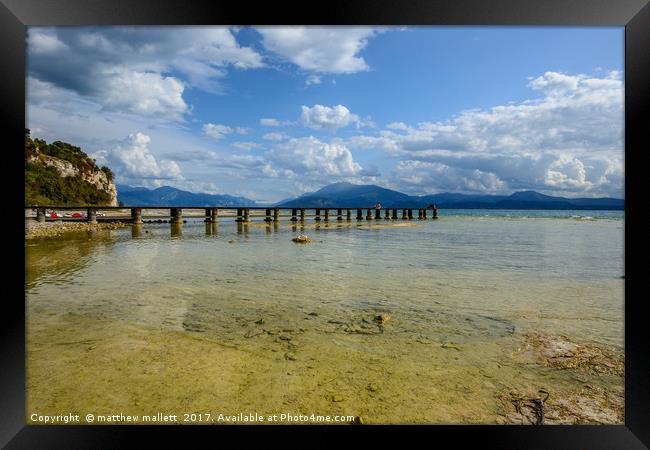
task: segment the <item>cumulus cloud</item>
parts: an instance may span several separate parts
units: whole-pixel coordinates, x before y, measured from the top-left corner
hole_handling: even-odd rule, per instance
[[[541,98],[498,106],[485,110],[465,111],[445,122],[425,122],[412,126],[399,122],[390,124],[375,136],[357,136],[345,141],[353,148],[371,148],[380,149],[403,161],[394,173],[412,186],[443,186],[431,178],[420,174],[424,171],[436,172],[438,179],[448,180],[448,187],[457,186],[459,190],[496,191],[508,192],[518,189],[534,189],[568,194],[605,195],[621,196],[623,188],[623,88],[620,72],[612,72],[602,78],[548,72],[529,81],[530,88],[541,93]],[[461,176],[466,177],[471,183],[454,182]],[[409,170],[414,171],[410,177],[405,176]]]
[[[345,145],[338,143],[327,143],[310,136],[305,138],[293,138],[286,142],[278,144],[273,148],[265,153],[267,160],[277,166],[302,175],[323,178],[355,176],[361,172],[362,167],[354,161],[352,154]]]
[[[299,26],[277,27],[272,26],[268,27],[257,27],[257,31],[262,35],[264,48],[293,63],[303,70],[321,73],[347,74],[368,70],[369,66],[359,54],[368,44],[368,40],[380,32],[380,30],[368,27]]]
[[[188,85],[211,92],[221,92],[220,80],[230,68],[245,69],[264,67],[262,57],[251,48],[240,46],[228,27],[112,27],[90,28],[66,27],[51,28],[29,27],[27,40],[28,72],[30,77],[76,93],[98,103],[105,109],[159,117],[177,121],[190,109],[181,96]]]
[[[333,107],[329,107],[317,104],[312,107],[302,106],[302,113],[300,119],[302,124],[309,128],[317,130],[321,129],[334,130],[353,124],[360,125],[360,120],[358,116],[352,113],[344,106],[339,104]]]
[[[107,164],[115,173],[118,181],[126,181],[133,180],[151,186],[160,186],[163,181],[183,179],[180,167],[175,161],[165,159],[158,161],[149,148],[151,140],[148,135],[139,132],[130,135],[120,143],[110,150],[103,150],[90,155],[97,160],[97,164]]]

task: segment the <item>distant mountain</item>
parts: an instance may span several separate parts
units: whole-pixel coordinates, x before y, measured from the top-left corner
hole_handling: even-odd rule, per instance
[[[297,198],[278,204],[279,207],[319,207],[366,208],[371,207],[378,202],[384,207],[418,208],[427,206],[433,203],[439,208],[448,209],[537,209],[624,210],[624,200],[613,198],[569,198],[549,196],[532,191],[523,191],[514,193],[510,196],[488,195],[474,195],[451,193],[445,193],[422,196],[412,196],[374,185],[357,185],[349,183],[333,183],[315,192],[307,193]]]
[[[308,193],[288,202],[278,205],[282,207],[299,207],[303,206],[312,207],[367,207],[379,202],[386,207],[400,206],[411,207],[417,207],[414,203],[413,198],[405,194],[392,190],[373,185],[358,185],[342,182],[328,185],[317,191],[312,193]]]
[[[126,185],[117,185],[117,199],[125,206],[257,206],[254,201],[246,198],[227,195],[217,195],[201,193],[194,193],[177,189],[169,186],[165,186],[152,190],[142,187],[134,187]]]

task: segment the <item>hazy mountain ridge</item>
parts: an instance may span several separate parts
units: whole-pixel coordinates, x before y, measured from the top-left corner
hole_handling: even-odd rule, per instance
[[[567,198],[550,196],[533,191],[522,191],[514,193],[509,196],[444,193],[421,196],[412,196],[393,190],[373,185],[356,185],[349,183],[334,183],[314,192],[305,194],[295,199],[275,205],[282,207],[370,207],[379,202],[384,207],[399,207],[414,208],[425,207],[433,203],[439,208],[456,209],[588,209],[624,210],[624,200],[613,198]]]
[[[134,187],[126,185],[118,185],[118,200],[125,206],[167,206],[171,205],[186,206],[257,206],[256,202],[244,197],[216,194],[194,193],[167,186],[160,187],[152,190],[142,187]]]

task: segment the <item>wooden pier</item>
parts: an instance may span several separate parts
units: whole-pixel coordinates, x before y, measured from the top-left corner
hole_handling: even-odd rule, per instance
[[[167,206],[25,206],[26,213],[31,210],[36,212],[35,217],[26,215],[26,218],[33,218],[39,222],[54,221],[86,222],[91,223],[115,221],[137,224],[150,223],[162,223],[181,224],[187,221],[183,217],[198,219],[202,218],[207,223],[218,223],[220,218],[232,218],[239,223],[248,223],[256,219],[275,224],[279,223],[282,218],[288,218],[292,222],[303,222],[310,218],[318,222],[329,222],[331,218],[330,214],[335,215],[337,223],[345,220],[349,222],[353,220],[353,211],[356,211],[356,221],[399,221],[399,211],[402,211],[401,220],[414,220],[413,210],[418,210],[417,220],[428,220],[428,208],[377,208],[373,207],[341,208],[285,208],[253,207]],[[45,216],[47,211],[61,212],[66,211],[77,211],[76,217],[60,217],[53,218]],[[431,219],[438,219],[438,209],[433,209]],[[364,218],[364,209],[366,213]]]

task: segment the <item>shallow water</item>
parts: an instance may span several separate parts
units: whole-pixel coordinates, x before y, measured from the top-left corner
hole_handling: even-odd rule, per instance
[[[308,413],[345,412],[379,423],[493,423],[499,412],[495,397],[502,390],[514,389],[535,391],[541,387],[567,393],[586,383],[622,391],[623,378],[554,370],[526,361],[524,336],[530,330],[623,350],[623,218],[621,212],[573,211],[446,211],[438,221],[334,221],[317,225],[310,220],[294,226],[285,219],[278,225],[255,222],[244,226],[223,218],[217,226],[190,220],[182,226],[151,224],[103,232],[70,234],[64,237],[27,241],[28,361],[28,403],[35,408],[92,408],[93,402],[78,389],[92,385],[96,396],[106,395],[109,385],[64,381],[71,377],[93,377],[86,367],[95,363],[106,371],[119,364],[120,331],[138,333],[138,339],[152,346],[153,335],[171,336],[161,360],[170,382],[162,387],[141,376],[153,362],[145,355],[111,377],[111,383],[138,385],[126,399],[104,400],[105,408],[155,409],[164,403],[154,391],[166,388],[170,405],[210,408],[215,402],[213,389],[220,389],[218,407],[243,408],[268,412],[281,408]],[[186,377],[194,388],[203,384],[181,370],[193,348],[218,343],[242,353],[221,364],[205,361],[200,369],[229,381],[230,385],[205,385],[199,394],[170,378]],[[107,354],[66,345],[43,351],[54,343],[83,341],[88,331],[117,355],[110,361],[103,361]],[[291,238],[302,232],[314,239],[310,244],[292,244]],[[174,342],[185,348],[172,358]],[[60,378],[45,376],[56,365]],[[376,318],[380,313],[389,319],[382,324]]]

